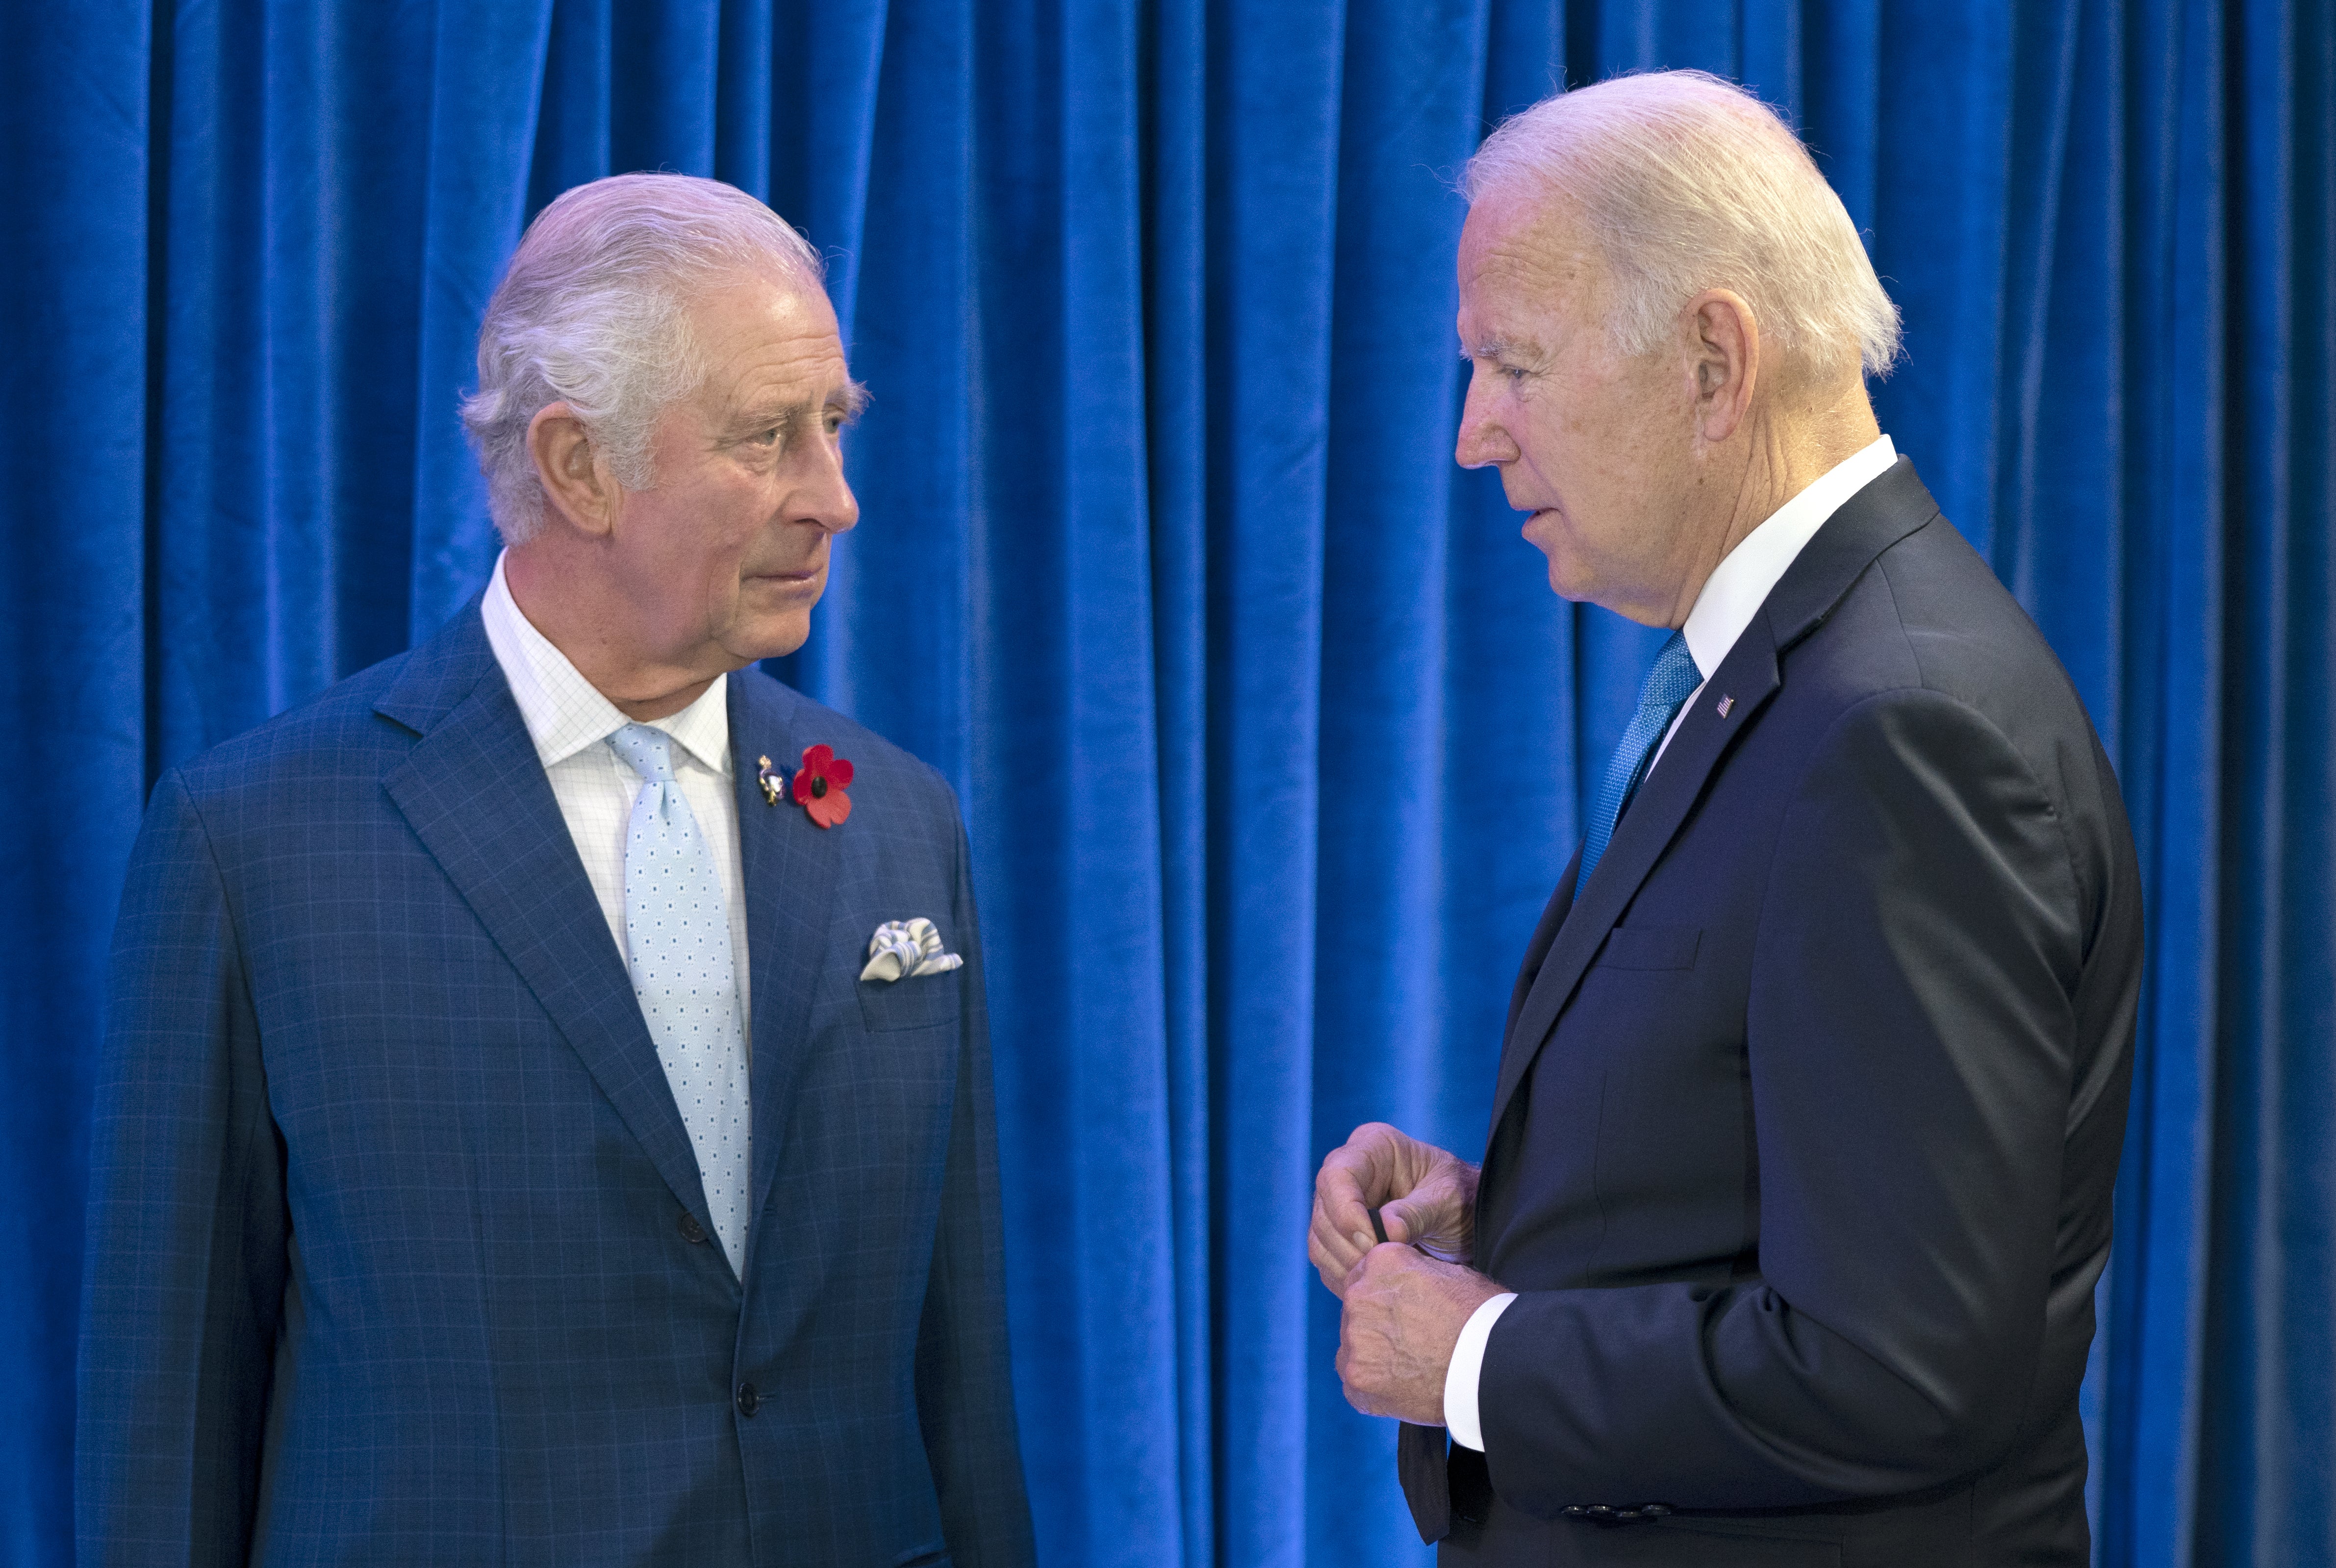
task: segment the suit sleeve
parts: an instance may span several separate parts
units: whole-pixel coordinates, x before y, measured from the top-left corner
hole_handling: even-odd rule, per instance
[[[1017,1437],[1006,1322],[1002,1228],[986,1004],[979,939],[965,836],[959,825],[953,921],[965,961],[961,1032],[945,1187],[917,1354],[917,1389],[920,1417],[952,1560],[960,1568],[1027,1568],[1036,1557]]]
[[[1837,720],[1817,745],[1783,820],[1760,915],[1746,1027],[1757,1175],[1758,1275],[1731,1282],[1526,1293],[1500,1319],[1486,1350],[1482,1406],[1488,1462],[1500,1495],[1544,1515],[1577,1503],[1751,1509],[1904,1494],[1947,1484],[1996,1462],[2013,1441],[2039,1359],[2076,1045],[2073,1008],[2085,922],[2063,821],[2020,755],[1985,718],[1945,696],[1914,689],[1870,699]]]
[[[90,1153],[90,1197],[82,1301],[79,1424],[74,1445],[76,1526],[83,1568],[138,1563],[240,1564],[248,1558],[273,1349],[283,1301],[287,1228],[278,1147],[259,1066],[259,1040],[225,890],[194,803],[175,772],[158,787],[133,853],[117,920]]]

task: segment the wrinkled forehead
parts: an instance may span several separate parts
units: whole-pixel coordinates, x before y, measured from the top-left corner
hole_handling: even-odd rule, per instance
[[[1502,191],[1486,195],[1473,205],[1464,226],[1457,260],[1460,307],[1459,320],[1464,349],[1475,353],[1481,338],[1512,338],[1528,324],[1553,317],[1594,318],[1602,305],[1607,268],[1572,203],[1555,194]]]
[[[817,404],[846,393],[851,384],[835,313],[823,290],[814,283],[790,278],[753,276],[729,278],[698,293],[690,311],[690,330],[707,370],[702,394],[721,404]]]

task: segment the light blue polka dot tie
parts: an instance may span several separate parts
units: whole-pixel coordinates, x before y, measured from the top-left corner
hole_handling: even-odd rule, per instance
[[[1585,842],[1576,884],[1576,898],[1588,886],[1592,871],[1605,852],[1620,817],[1646,773],[1658,746],[1681,706],[1704,679],[1689,651],[1683,631],[1675,631],[1659,653],[1642,685],[1638,709],[1610,761]]]
[[[743,1273],[750,1174],[749,1078],[728,920],[714,856],[672,772],[669,735],[647,726],[630,723],[608,737],[608,745],[644,781],[629,815],[624,867],[624,910],[629,969],[647,1027],[693,1145],[714,1228],[735,1271]]]

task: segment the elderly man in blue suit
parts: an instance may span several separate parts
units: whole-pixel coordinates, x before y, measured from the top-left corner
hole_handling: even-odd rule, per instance
[[[1032,1554],[1008,1382],[986,1019],[965,840],[950,791],[932,769],[749,667],[802,645],[837,535],[857,521],[839,441],[860,400],[809,246],[761,202],[715,182],[661,175],[608,179],[563,195],[530,227],[485,317],[470,424],[507,547],[485,593],[429,641],[162,778],[123,899],[94,1143],[77,1453],[81,1561],[93,1568],[154,1563],[1023,1565]]]
[[[1463,464],[1496,467],[1557,591],[1670,631],[1515,982],[1482,1170],[1380,1124],[1363,1127],[1321,1167],[1309,1251],[1343,1305],[1339,1371],[1358,1407],[1404,1418],[1398,1466],[1419,1527],[1448,1564],[1947,1565],[2088,1562],[2078,1404],[2122,1135],[2142,951],[2137,865],[2113,774],[2068,679],[2036,629],[1881,433],[1862,378],[1893,357],[1898,322],[1847,215],[1791,131],[1748,93],[1693,73],[1648,73],[1552,98],[1502,127],[1473,163],[1459,261],[1460,337],[1475,366],[1457,448]]]

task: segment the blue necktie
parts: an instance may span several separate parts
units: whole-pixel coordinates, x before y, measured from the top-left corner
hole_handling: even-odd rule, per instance
[[[671,770],[671,736],[651,726],[630,723],[608,737],[608,745],[644,780],[628,819],[624,867],[624,907],[628,965],[645,1019],[696,1153],[711,1220],[733,1270],[742,1275],[751,1165],[747,1063],[727,914],[713,853]]]
[[[1642,685],[1638,709],[1610,761],[1586,839],[1576,884],[1576,898],[1587,887],[1592,872],[1607,848],[1617,823],[1644,775],[1659,745],[1681,706],[1703,680],[1681,631],[1674,631],[1659,654]]]

